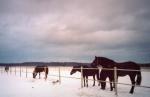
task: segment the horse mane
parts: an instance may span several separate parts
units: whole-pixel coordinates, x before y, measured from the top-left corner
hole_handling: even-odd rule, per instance
[[[105,62],[105,60],[109,62],[111,62],[115,63],[113,62],[117,63],[113,60],[105,57],[95,57],[101,60],[104,60]]]

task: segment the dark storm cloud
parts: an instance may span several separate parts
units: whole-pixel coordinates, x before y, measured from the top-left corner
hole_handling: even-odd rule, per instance
[[[150,33],[150,5],[149,7],[150,1],[148,0],[1,0],[0,3],[0,61],[3,62],[28,61],[57,61],[59,58],[59,61],[86,61],[91,62],[91,61],[95,55],[106,56],[114,59],[118,61],[124,61],[131,60],[139,62],[150,62],[150,37],[149,39]]]

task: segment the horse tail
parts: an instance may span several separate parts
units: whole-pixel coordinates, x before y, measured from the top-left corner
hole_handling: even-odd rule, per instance
[[[142,80],[141,71],[139,71],[138,70],[137,75],[136,85],[140,85]]]

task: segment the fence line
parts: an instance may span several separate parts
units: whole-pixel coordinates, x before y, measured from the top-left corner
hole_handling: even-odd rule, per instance
[[[150,88],[150,86],[140,86],[142,85],[138,86],[140,85],[135,85],[124,83],[116,83],[119,84],[131,86],[144,87],[142,88],[146,87],[144,88]],[[76,79],[80,79],[82,78],[76,77],[64,76],[61,75],[60,77],[69,78]],[[95,81],[105,82],[108,83],[111,83],[108,81],[96,80]],[[54,75],[50,74],[47,76],[52,76],[58,77],[60,76],[56,75],[52,74]],[[95,80],[91,79],[89,79],[87,80],[93,81]],[[28,73],[33,73],[31,72],[27,72]],[[25,72],[23,72],[23,73],[27,73]],[[111,82],[113,83],[114,83],[116,82]],[[15,71],[18,72],[20,71]],[[3,71],[2,69],[1,71]]]
[[[124,71],[146,71],[148,70],[142,69],[138,70],[132,69],[118,69],[117,67],[117,70]],[[96,70],[100,68],[100,69],[107,70],[114,70],[114,68],[105,68],[101,67],[97,68],[93,68],[89,67],[91,68],[81,68],[84,69],[96,69]],[[76,69],[82,69],[80,68],[73,68]],[[23,67],[25,66],[20,66],[20,68]],[[44,68],[42,67],[37,67],[40,68]],[[58,65],[58,67],[59,67],[59,66]],[[150,71],[148,71],[148,72],[149,72]]]
[[[114,77],[115,81],[113,82],[111,82],[115,84],[115,94],[118,95],[117,89],[117,85],[119,84],[124,85],[133,86],[146,88],[150,88],[150,86],[135,85],[123,83],[118,83],[117,80],[117,70],[128,71],[146,71],[144,70],[139,70],[125,69],[118,69],[115,67],[114,69],[110,68],[103,68],[101,69],[110,70],[114,70]],[[61,75],[61,69],[62,68],[58,67],[58,75],[49,75],[47,76],[52,76],[59,77],[59,82],[61,85],[61,77],[66,78],[76,79],[80,79],[81,81],[81,89],[83,86],[83,70],[86,69],[100,69],[98,68],[83,68],[81,65],[81,68],[73,68],[76,69],[81,69],[81,78],[73,77],[65,76]],[[18,71],[16,68],[16,65],[15,67],[15,71],[13,71],[11,67],[10,68],[10,74],[13,72],[15,72],[15,76],[17,71],[18,73],[19,72],[20,72],[20,78],[22,74],[22,72],[25,73],[26,73],[26,79],[28,77],[28,73],[32,73],[33,72],[29,72],[27,66],[25,67],[26,69],[26,71],[22,71],[23,69],[21,68],[22,66],[21,67],[20,65],[20,70]],[[110,83],[109,81],[95,80],[95,81],[98,81],[103,82]],[[5,70],[4,69],[3,67],[0,69],[1,73]],[[93,81],[94,81],[93,79],[87,79]]]

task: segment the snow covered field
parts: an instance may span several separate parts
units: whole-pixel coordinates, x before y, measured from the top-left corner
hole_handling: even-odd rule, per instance
[[[14,68],[13,68],[10,70],[14,72],[8,72],[8,74],[5,72],[0,72],[0,97],[116,97],[114,91],[110,91],[109,86],[109,84],[107,84],[106,90],[101,90],[99,86],[97,86],[97,82],[95,87],[92,86],[93,81],[89,81],[89,87],[87,88],[88,87],[81,88],[81,84],[80,79],[67,78],[61,77],[61,83],[57,82],[56,82],[59,78],[54,76],[55,75],[58,75],[58,68],[56,68],[52,67],[54,68],[49,68],[49,75],[47,80],[44,80],[44,74],[40,74],[42,75],[42,79],[38,79],[38,77],[35,79],[32,78],[32,73],[28,73],[27,78],[26,77],[26,68],[22,69],[22,73],[20,78],[20,75],[19,68],[17,68],[17,72],[15,76]],[[150,97],[150,88],[145,88],[137,87],[135,88],[135,92],[132,96],[132,94],[129,94],[130,86],[120,85],[118,85],[118,97]],[[61,67],[61,76],[73,77],[77,77],[80,78],[80,73],[77,73],[73,75],[70,75],[70,72],[71,68],[69,67],[64,67],[66,68]],[[147,72],[143,71],[142,73],[142,85],[149,86],[150,86],[150,70],[146,71]],[[129,83],[130,85],[130,81],[128,76],[124,77],[120,77],[119,79],[119,82],[124,83]],[[28,68],[28,72],[32,72],[34,68],[30,68],[29,70]],[[53,76],[49,76],[52,75],[54,75]]]

